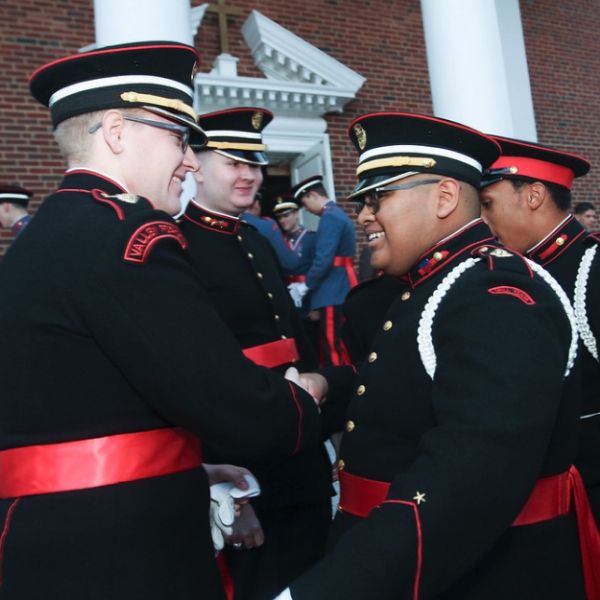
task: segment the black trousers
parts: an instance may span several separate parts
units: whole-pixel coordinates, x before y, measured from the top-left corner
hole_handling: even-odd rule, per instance
[[[294,580],[323,556],[331,518],[331,502],[328,497],[325,502],[291,507],[274,508],[257,513],[265,535],[265,543],[259,548],[247,550],[237,550],[226,545],[225,558],[234,587],[234,600],[271,600]]]

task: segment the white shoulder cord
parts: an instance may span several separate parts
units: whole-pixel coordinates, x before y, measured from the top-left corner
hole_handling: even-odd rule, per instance
[[[586,250],[580,262],[574,288],[574,306],[575,316],[579,333],[584,345],[597,362],[599,361],[597,347],[597,343],[588,321],[586,307],[587,285],[592,262],[595,256],[598,246],[594,245]]]
[[[442,300],[450,288],[465,271],[475,265],[480,259],[469,258],[455,267],[442,281],[427,301],[420,318],[417,336],[417,341],[422,363],[429,377],[433,379],[435,373],[437,362],[432,336],[432,327],[435,314]],[[573,366],[577,352],[577,344],[578,340],[576,323],[573,309],[564,291],[553,277],[541,267],[532,261],[527,260],[532,270],[544,280],[553,290],[560,300],[571,325],[572,334],[565,374],[565,378]]]
[[[572,334],[567,363],[564,377],[568,376],[574,364],[577,355],[578,339],[577,324],[573,308],[565,292],[558,282],[551,274],[538,264],[529,259],[525,259],[534,272],[539,276],[551,287],[558,297],[562,304],[570,324]]]
[[[475,265],[480,259],[469,258],[458,265],[451,270],[440,283],[428,300],[422,312],[419,322],[417,337],[417,341],[421,359],[426,372],[433,381],[437,362],[432,337],[432,327],[435,314],[442,300],[450,288],[463,273],[469,268]]]

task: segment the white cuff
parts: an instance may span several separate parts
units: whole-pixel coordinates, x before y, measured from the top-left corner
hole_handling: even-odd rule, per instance
[[[291,593],[289,588],[286,588],[282,593],[277,596],[274,600],[293,600]]]

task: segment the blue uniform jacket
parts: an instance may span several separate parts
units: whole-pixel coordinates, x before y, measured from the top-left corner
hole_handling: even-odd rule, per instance
[[[316,236],[314,257],[311,266],[306,275],[306,283],[311,293],[311,310],[333,305],[342,305],[350,288],[350,284],[348,276],[344,267],[334,267],[333,263],[335,256],[342,256],[355,257],[355,231],[354,224],[344,211],[332,201],[324,206]]]
[[[256,228],[268,241],[273,248],[276,254],[280,264],[285,274],[291,275],[302,274],[306,272],[308,265],[298,254],[292,251],[286,242],[280,229],[276,222],[272,219],[258,217],[245,211],[241,216],[242,219]]]

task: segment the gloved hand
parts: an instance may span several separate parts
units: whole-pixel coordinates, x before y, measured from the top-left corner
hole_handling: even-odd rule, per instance
[[[251,475],[244,475],[248,485],[248,490],[243,490],[234,486],[234,484],[230,482],[217,483],[210,486],[210,493],[211,499],[209,516],[210,516],[211,535],[215,549],[218,553],[224,546],[224,535],[230,536],[233,532],[233,525],[236,513],[235,501],[254,497],[260,495],[260,487],[255,478]]]
[[[302,305],[302,300],[304,296],[308,293],[309,289],[307,285],[303,282],[295,282],[288,285],[288,289],[293,301],[295,306],[299,309]]]

